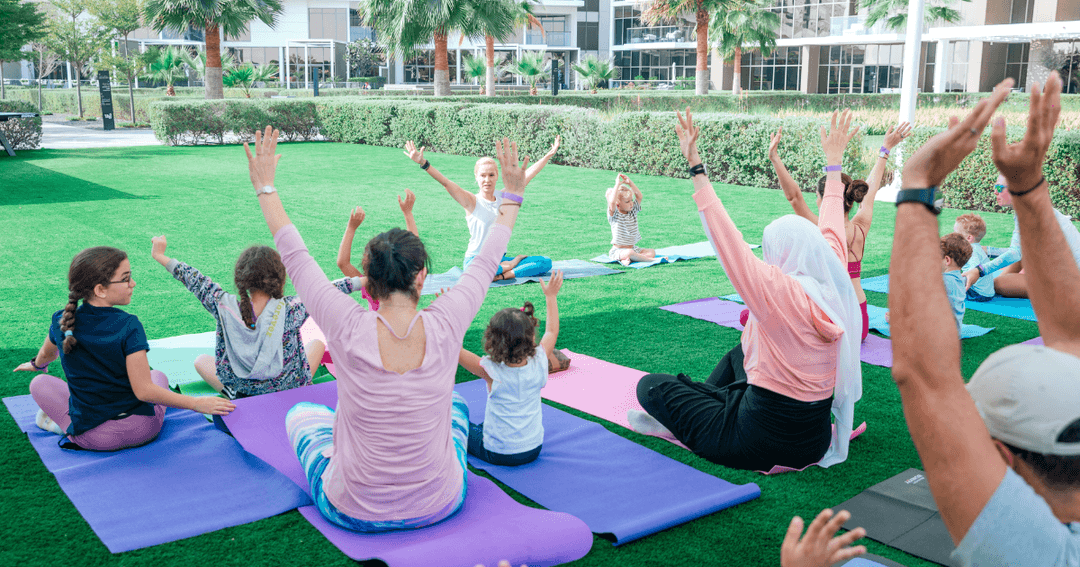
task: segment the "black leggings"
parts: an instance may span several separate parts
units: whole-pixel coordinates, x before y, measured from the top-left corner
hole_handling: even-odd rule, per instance
[[[754,470],[767,470],[776,465],[801,468],[819,461],[828,449],[831,441],[831,398],[814,402],[802,402],[748,383],[743,364],[742,345],[738,345],[721,360],[705,383],[695,382],[684,375],[648,374],[640,380],[637,387],[637,398],[642,407],[696,454],[712,462],[732,468]]]

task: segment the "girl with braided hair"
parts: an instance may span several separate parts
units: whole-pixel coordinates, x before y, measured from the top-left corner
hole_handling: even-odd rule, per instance
[[[234,272],[237,295],[226,293],[222,287],[193,267],[165,255],[167,241],[163,235],[152,239],[152,256],[195,295],[216,320],[215,356],[201,355],[194,362],[196,370],[205,382],[231,399],[274,392],[309,385],[323,357],[326,345],[317,339],[303,345],[299,331],[309,314],[299,296],[283,296],[286,279],[285,267],[277,251],[267,246],[252,246],[243,251],[237,260]],[[332,283],[340,291],[348,294],[361,288],[360,277],[338,279]]]
[[[143,326],[135,316],[116,308],[130,303],[135,285],[126,252],[112,247],[94,247],[82,251],[72,260],[68,275],[69,300],[65,308],[53,314],[47,337],[37,355],[14,370],[43,372],[59,356],[67,381],[45,374],[35,377],[30,386],[31,395],[40,408],[37,418],[38,427],[61,435],[61,446],[74,445],[88,450],[110,451],[141,445],[153,440],[161,430],[166,406],[195,410],[204,414],[226,415],[236,407],[230,401],[214,398],[186,396],[169,391],[167,377],[159,371],[151,371],[145,354],[149,348]]]

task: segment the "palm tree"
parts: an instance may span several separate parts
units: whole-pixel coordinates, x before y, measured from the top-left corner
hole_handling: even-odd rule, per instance
[[[167,85],[166,96],[175,96],[174,82],[187,78],[185,67],[186,56],[181,49],[174,47],[151,48],[144,54],[146,71],[143,79],[163,82]]]
[[[886,20],[888,28],[899,32],[905,30],[907,23],[908,0],[859,0],[858,9],[868,9],[865,27],[870,28],[882,19]],[[924,13],[924,20],[927,26],[940,22],[956,23],[960,20],[961,16],[959,11],[951,7],[956,0],[929,0]],[[962,0],[968,3],[972,0]]]
[[[241,35],[250,20],[257,19],[273,28],[276,24],[277,16],[282,9],[281,0],[145,0],[145,18],[156,31],[167,29],[183,34],[189,27],[205,31],[206,66],[204,79],[207,99],[223,99],[222,67],[220,43],[222,31],[226,37]]]
[[[522,53],[522,56],[512,64],[511,71],[514,74],[524,78],[530,87],[530,95],[537,95],[537,83],[541,81],[549,78],[550,61],[545,61],[546,52],[542,51],[527,51]]]
[[[487,75],[487,66],[485,60],[480,57],[476,57],[466,54],[463,58],[463,66],[466,76],[472,81],[477,80]],[[480,91],[481,95],[485,94],[485,87],[481,84]]]
[[[695,79],[696,85],[695,94],[700,95],[708,94],[709,79],[708,72],[708,33],[710,14],[719,9],[739,0],[651,0],[642,13],[642,20],[652,26],[662,22],[674,20],[685,14],[693,14],[696,22],[696,68]]]
[[[619,69],[612,64],[611,60],[601,60],[594,55],[588,55],[581,60],[579,64],[575,64],[571,67],[580,74],[585,81],[587,88],[594,94],[598,85],[603,81],[615,79],[619,77]]]
[[[764,0],[741,0],[726,7],[717,9],[713,14],[709,32],[714,39],[723,59],[727,61],[734,60],[734,75],[732,92],[737,95],[741,93],[741,60],[743,46],[757,44],[764,58],[770,55],[776,44],[776,31],[780,25],[778,13],[767,10],[769,4]]]
[[[546,35],[541,23],[532,13],[533,0],[477,0],[476,10],[478,17],[475,23],[480,33],[484,36],[487,72],[485,80],[487,96],[494,96],[494,90],[496,67],[494,52],[494,45],[496,38],[501,40],[512,34],[517,26],[526,25],[539,27],[542,34]]]
[[[182,53],[185,62],[189,67],[202,80],[206,81],[206,69],[207,55],[205,51],[200,51],[196,54],[191,54],[191,52],[184,50]],[[238,63],[232,55],[226,55],[221,57],[221,68],[223,77],[229,73]]]

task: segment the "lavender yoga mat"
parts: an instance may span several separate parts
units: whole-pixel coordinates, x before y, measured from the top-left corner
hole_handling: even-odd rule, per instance
[[[738,485],[730,483],[669,458],[609,431],[600,424],[583,419],[543,403],[544,445],[537,461],[516,467],[495,466],[470,456],[470,465],[483,470],[544,507],[569,513],[583,520],[592,531],[620,545],[756,498],[761,495],[759,487],[753,483]],[[487,398],[486,385],[481,379],[455,386],[469,403],[471,420],[482,422]]]
[[[113,554],[173,541],[266,518],[309,503],[309,499],[297,486],[271,467],[244,451],[234,439],[216,429],[200,414],[186,410],[168,409],[162,430],[157,439],[141,447],[106,453],[59,449],[57,435],[40,430],[34,423],[37,407],[30,395],[3,399],[5,405],[66,494],[95,533]],[[227,495],[229,505],[221,506],[223,495]]]
[[[593,537],[584,522],[568,514],[530,508],[515,502],[489,480],[470,474],[466,501],[461,510],[447,520],[423,529],[377,534],[362,534],[345,530],[326,521],[313,505],[300,508],[301,514],[333,544],[354,560],[378,559],[393,567],[429,567],[433,565],[471,567],[479,563],[494,565],[501,559],[509,559],[513,565],[555,565],[579,559],[589,552]],[[292,406],[303,400],[337,407],[336,381],[312,386],[236,400],[237,409],[225,418],[226,424],[243,446],[291,479],[306,491],[309,485],[288,439],[285,427],[285,415]]]
[[[740,330],[744,328],[739,322],[739,313],[745,308],[742,304],[718,298],[705,298],[662,307],[661,309]],[[870,364],[885,367],[892,367],[892,357],[891,342],[887,339],[871,334],[861,343],[860,361]]]

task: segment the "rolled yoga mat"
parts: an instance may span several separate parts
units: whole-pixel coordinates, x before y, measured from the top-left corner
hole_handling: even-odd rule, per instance
[[[650,261],[634,262],[630,263],[628,267],[636,269],[644,268],[664,263],[708,257],[712,257],[717,254],[709,241],[668,247],[655,250],[656,258]],[[607,263],[619,263],[605,254],[591,259],[592,262]],[[751,249],[759,247],[759,245],[748,244]]]
[[[1019,298],[1007,298],[996,294],[990,301],[982,302],[967,300],[965,304],[967,309],[985,312],[1017,319],[1031,321],[1037,321],[1035,314],[1029,299]],[[889,294],[889,274],[861,279],[863,290]]]
[[[543,397],[630,429],[627,414],[629,410],[644,411],[637,399],[636,392],[637,383],[646,373],[642,371],[626,367],[563,349],[563,353],[573,361],[570,369],[550,375],[547,386],[541,391]],[[768,471],[757,471],[767,475],[799,471],[814,465],[798,469],[776,465]],[[671,435],[656,435],[680,447],[687,448]],[[852,434],[852,440],[866,431],[866,424],[862,423]]]
[[[660,307],[664,310],[688,316],[743,331],[744,326],[739,323],[739,314],[744,308],[743,304],[721,298],[706,298]],[[892,355],[891,344],[889,340],[871,334],[861,343],[860,354],[860,361],[870,364],[885,367],[892,367]]]
[[[556,271],[562,270],[564,279],[572,279],[595,276],[621,274],[621,271],[601,266],[582,260],[576,259],[572,260],[562,260],[552,262],[551,272],[542,276],[519,277],[509,280],[503,280],[492,282],[490,287],[498,287],[522,284],[529,282],[537,282],[548,277]],[[425,280],[421,295],[427,295],[436,293],[443,289],[448,289],[457,283],[463,273],[460,267],[454,266],[446,273],[429,275]]]
[[[756,498],[761,495],[757,484],[736,485],[669,458],[609,431],[600,424],[580,418],[546,404],[542,404],[544,435],[542,450],[537,460],[517,467],[496,466],[470,456],[470,465],[484,471],[544,507],[568,513],[583,520],[592,531],[620,545]],[[455,389],[469,401],[470,419],[475,423],[482,422],[487,398],[486,384],[482,379],[457,385]]]
[[[248,453],[231,437],[219,431],[200,414],[188,410],[168,409],[162,430],[157,439],[143,446],[111,452],[60,449],[57,434],[42,431],[35,424],[37,406],[29,395],[3,399],[9,411],[60,486],[95,533],[113,554],[182,539],[267,518],[310,503],[309,497],[284,475]]]
[[[372,534],[352,532],[329,523],[313,505],[300,508],[301,514],[331,542],[350,558],[360,561],[378,559],[392,567],[429,567],[433,565],[452,567],[472,567],[479,563],[493,566],[503,558],[515,565],[556,565],[581,558],[591,549],[592,535],[584,522],[568,514],[535,509],[518,504],[489,480],[469,473],[467,501],[456,514],[437,524],[422,529]],[[294,481],[306,492],[309,485],[288,438],[285,426],[285,415],[291,407],[302,400],[337,407],[337,382],[328,383],[236,400],[237,409],[224,419],[230,430],[244,447]]]
[[[951,567],[960,565],[949,557],[955,546],[939,514],[924,473],[916,469],[909,469],[869,488],[847,501],[832,507],[833,510],[848,510],[852,517],[842,526],[848,530],[863,526],[869,538],[926,560]]]

